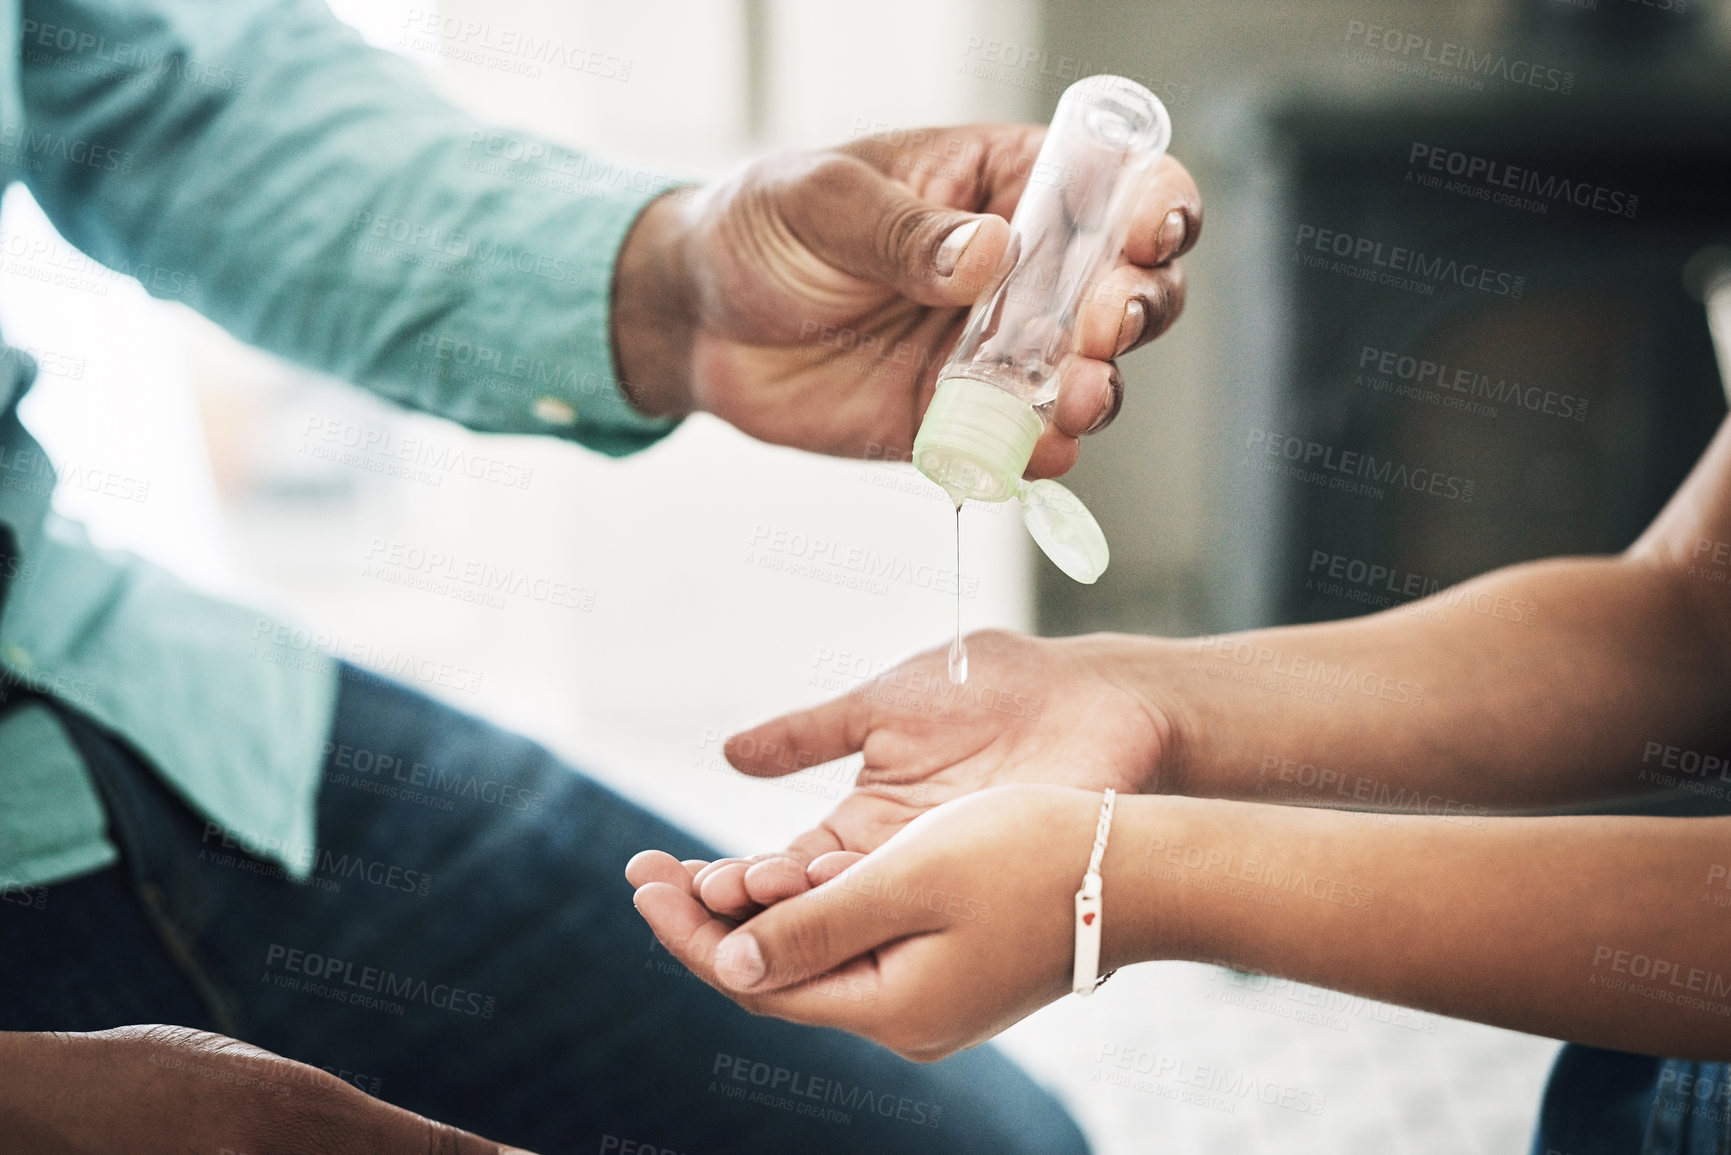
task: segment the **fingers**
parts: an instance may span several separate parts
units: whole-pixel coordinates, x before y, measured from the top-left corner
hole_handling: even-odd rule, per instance
[[[732,966],[738,943],[722,948],[732,924],[708,912],[696,900],[673,887],[657,883],[639,890],[633,901],[663,946],[696,976],[723,991],[754,1012],[772,1014],[797,1022],[837,1027],[863,1033],[871,1029],[879,996],[879,977],[874,959],[856,959],[815,978],[778,989],[747,995],[729,988],[717,976],[717,961]]]
[[[849,851],[835,851],[815,859],[806,870],[807,878],[811,886],[818,886],[831,880],[865,856],[859,852]]]
[[[1061,476],[1074,466],[1080,455],[1080,444],[1076,437],[1065,433],[1054,423],[1048,423],[1036,444],[1025,471],[1027,477],[1035,479]]]
[[[1010,236],[1007,219],[988,213],[972,213],[935,205],[853,156],[825,153],[792,183],[790,194],[781,198],[780,211],[794,235],[824,261],[852,276],[889,286],[919,304],[937,306],[971,305],[994,271]]]
[[[756,912],[757,905],[746,891],[745,876],[751,864],[741,860],[727,860],[701,872],[693,891],[710,911],[734,919],[743,919]]]
[[[732,928],[733,924],[713,914],[689,893],[667,883],[653,882],[638,889],[633,898],[634,906],[645,919],[662,945],[697,976],[715,985],[713,962],[717,946]]]
[[[1030,477],[1055,476],[1074,463],[1070,441],[1107,428],[1121,410],[1124,399],[1123,379],[1112,359],[1151,341],[1168,329],[1184,308],[1185,282],[1182,266],[1170,265],[1150,270],[1122,263],[1089,294],[1078,317],[1076,340],[1078,354],[1061,370],[1059,395],[1053,407],[1052,421],[1043,438],[1052,442],[1044,457],[1037,451],[1029,470]]]
[[[861,695],[851,693],[810,709],[788,714],[728,738],[723,751],[729,762],[743,773],[758,777],[779,777],[860,751],[865,742],[870,705]]]
[[[815,884],[808,879],[808,871],[803,863],[790,857],[775,857],[755,863],[742,872],[741,879],[747,899],[758,907],[766,907],[806,892]]]
[[[897,904],[879,892],[871,875],[852,876],[845,869],[822,886],[768,908],[719,942],[714,974],[725,989],[738,992],[773,991],[804,984],[886,944],[942,926],[942,918],[919,904]]]
[[[1202,228],[1202,205],[1200,193],[1188,170],[1169,154],[1162,158],[1147,177],[1134,205],[1123,253],[1134,264],[1149,268],[1172,261],[1189,251],[1197,241]]]
[[[1122,403],[1123,393],[1122,377],[1115,365],[1108,361],[1077,357],[1067,362],[1060,371],[1058,396],[1053,406],[1051,426],[1059,433],[1072,438],[1084,436],[1105,426],[1116,414]]]
[[[1183,310],[1186,286],[1182,265],[1164,265],[1150,270],[1130,263],[1121,263],[1096,285],[1083,302],[1077,321],[1075,348],[1079,356],[1103,361],[1112,359],[1150,342],[1171,327]]]
[[[684,888],[690,892],[694,871],[686,864],[659,850],[646,850],[635,855],[626,865],[625,876],[633,887],[639,888],[651,882],[657,881]]]

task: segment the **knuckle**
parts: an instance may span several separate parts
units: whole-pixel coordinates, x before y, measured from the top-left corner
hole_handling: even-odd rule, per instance
[[[822,960],[829,958],[832,935],[828,922],[822,919],[806,919],[795,926],[787,940],[787,953],[782,968],[787,982],[801,982],[821,972]]]
[[[462,1155],[464,1144],[461,1132],[446,1124],[426,1119],[421,1127],[423,1143],[415,1155]],[[405,1150],[405,1155],[411,1154]]]
[[[260,1123],[277,1145],[267,1146],[268,1150],[303,1152],[307,1155],[332,1155],[354,1149],[352,1145],[357,1137],[371,1133],[364,1103],[344,1093],[343,1086],[313,1081],[297,1087],[291,1101],[283,1106],[280,1114]]]
[[[929,226],[933,215],[917,206],[904,204],[884,213],[875,225],[872,240],[873,254],[885,268],[900,269],[922,254],[935,239]]]

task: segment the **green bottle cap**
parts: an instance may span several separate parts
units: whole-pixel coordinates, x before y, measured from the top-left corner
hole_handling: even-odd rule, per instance
[[[1031,406],[998,387],[965,377],[952,377],[941,380],[917,434],[913,449],[913,462],[920,472],[946,490],[952,500],[1004,501],[1013,496],[1045,423]]]
[[[1109,563],[1109,547],[1103,531],[1091,513],[1073,493],[1056,481],[1045,479],[1023,485],[1017,492],[1024,524],[1045,555],[1068,576],[1081,583],[1092,584],[1102,575]]]
[[[1022,477],[1045,422],[1031,406],[998,387],[965,377],[952,377],[941,380],[916,437],[912,457],[918,470],[945,490],[958,506],[965,500],[996,502],[1015,498],[1020,502],[1025,526],[1046,555],[1071,578],[1089,585],[1098,579],[1109,563],[1109,549],[1102,529],[1080,500],[1064,486],[1050,479],[1026,483]]]

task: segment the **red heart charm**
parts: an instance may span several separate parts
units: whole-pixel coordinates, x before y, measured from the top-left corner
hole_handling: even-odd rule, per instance
[[[1082,920],[1085,925],[1091,925],[1097,915],[1093,912],[1089,912],[1084,914]]]

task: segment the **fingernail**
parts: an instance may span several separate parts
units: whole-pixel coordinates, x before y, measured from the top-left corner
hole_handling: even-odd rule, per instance
[[[954,228],[945,238],[937,250],[934,260],[936,271],[941,276],[948,277],[954,272],[964,251],[979,229],[982,220],[977,217]]]
[[[1146,323],[1146,309],[1140,299],[1132,299],[1127,303],[1118,334],[1114,356],[1121,355],[1132,346],[1141,335]]]
[[[1088,436],[1104,428],[1114,420],[1122,406],[1124,393],[1121,376],[1114,367],[1109,378],[1110,400],[1099,418],[1083,432],[1082,436]]]
[[[1177,253],[1183,242],[1186,230],[1186,218],[1180,210],[1174,210],[1165,217],[1157,238],[1156,249],[1158,256],[1158,263],[1163,263]]]
[[[737,933],[728,937],[718,946],[715,961],[717,976],[727,985],[735,989],[744,990],[755,986],[763,977],[766,969],[759,945],[752,934],[746,933]]]

